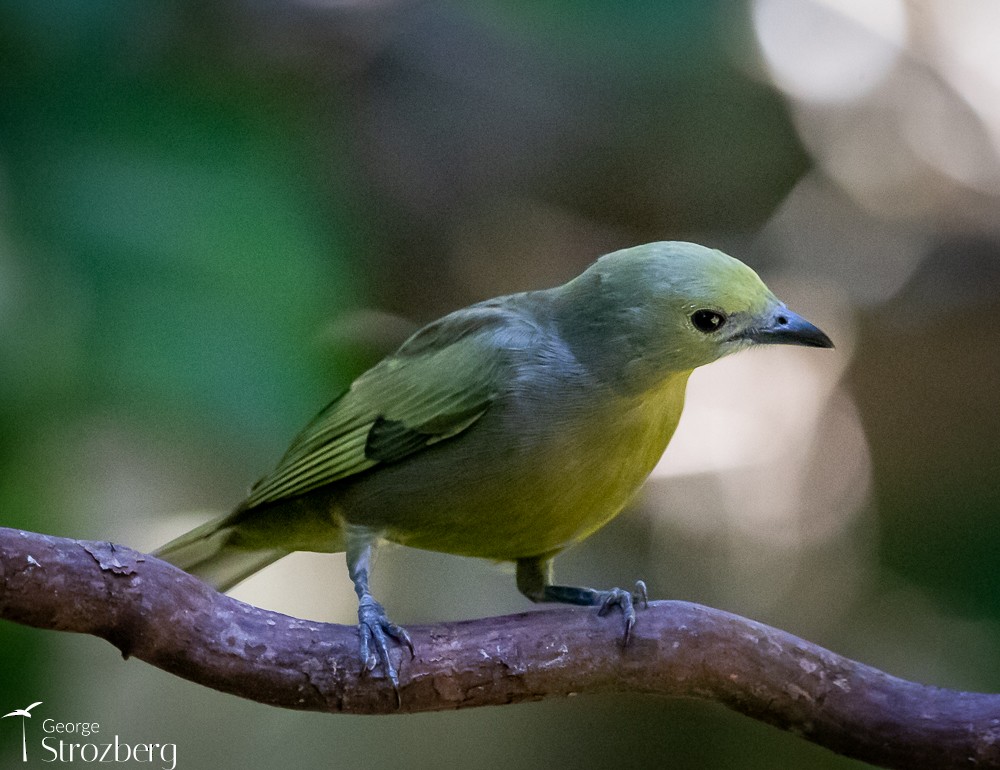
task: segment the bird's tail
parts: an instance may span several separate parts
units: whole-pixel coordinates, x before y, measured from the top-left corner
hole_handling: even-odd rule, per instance
[[[155,551],[154,555],[198,577],[222,592],[227,591],[254,573],[287,555],[291,551],[277,548],[263,549],[249,549],[238,545],[235,526],[237,514],[230,514],[202,525],[168,543]]]

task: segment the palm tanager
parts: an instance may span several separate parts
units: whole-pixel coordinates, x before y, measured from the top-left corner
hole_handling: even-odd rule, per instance
[[[162,547],[157,555],[225,590],[292,551],[344,552],[357,595],[362,669],[372,671],[380,661],[398,694],[398,672],[390,656],[390,639],[413,648],[406,631],[391,622],[368,588],[373,552],[381,540],[421,549],[515,563],[517,588],[530,600],[622,609],[626,643],[635,618],[634,604],[645,600],[645,588],[600,590],[553,584],[551,562],[558,553],[594,533],[623,509],[659,460],[679,422],[690,372],[725,355],[760,344],[789,344],[830,348],[829,336],[784,306],[749,267],[720,251],[685,242],[658,242],[609,253],[565,285],[490,299],[452,313],[416,331],[399,349],[362,374],[305,427],[270,474],[259,480],[232,514],[202,526]]]

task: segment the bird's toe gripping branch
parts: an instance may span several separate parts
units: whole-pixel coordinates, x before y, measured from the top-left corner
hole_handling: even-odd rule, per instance
[[[409,648],[411,659],[416,655],[410,636],[403,628],[391,622],[381,604],[369,595],[364,595],[359,602],[358,614],[359,622],[359,652],[363,670],[372,672],[380,662],[392,684],[398,700],[400,696],[398,670],[392,660],[389,638],[398,644],[404,644]]]
[[[616,606],[621,608],[624,618],[624,632],[622,644],[627,646],[636,618],[636,605],[648,606],[647,586],[643,580],[637,581],[632,591],[616,588],[601,590],[584,587],[556,585],[552,584],[552,567],[551,558],[545,556],[520,559],[517,563],[517,587],[526,597],[535,602],[554,602],[578,605],[599,607],[598,614],[603,617]]]
[[[617,587],[601,592],[600,607],[598,614],[603,617],[616,606],[621,608],[624,619],[624,633],[621,645],[626,646],[629,642],[631,631],[635,623],[636,617],[635,607],[640,604],[644,607],[648,607],[648,596],[646,583],[639,579],[631,592]]]

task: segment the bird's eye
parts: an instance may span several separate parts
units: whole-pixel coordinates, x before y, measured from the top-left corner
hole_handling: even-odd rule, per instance
[[[727,320],[725,315],[717,311],[706,309],[701,309],[694,312],[691,317],[692,324],[700,331],[706,333],[712,333],[722,328],[725,324]]]

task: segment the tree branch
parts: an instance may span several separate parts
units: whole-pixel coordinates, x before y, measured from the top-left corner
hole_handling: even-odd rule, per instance
[[[628,648],[620,647],[621,626],[589,609],[561,608],[479,620],[409,627],[417,654],[413,661],[401,649],[401,712],[415,712],[503,704],[581,693],[622,692],[695,697],[716,701],[740,713],[790,731],[844,755],[895,768],[1000,767],[1000,696],[957,692],[911,683],[842,657],[782,631],[728,613],[684,602],[660,601],[641,611]],[[375,714],[397,712],[396,697],[384,677],[359,673],[356,628],[296,619],[240,603],[154,557],[111,543],[71,540],[0,527],[0,617],[31,626],[90,634],[106,639],[128,655],[208,687],[275,706],[316,711]]]

